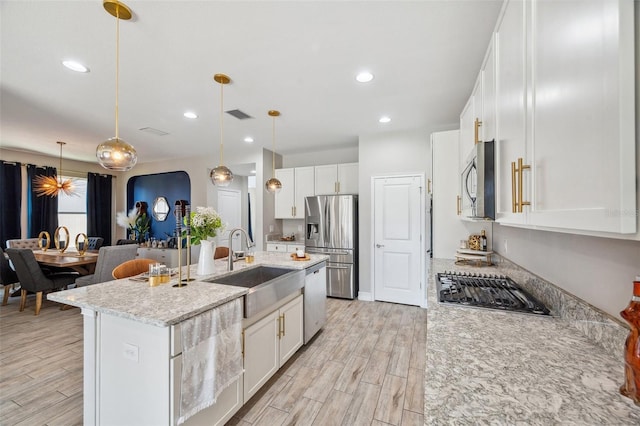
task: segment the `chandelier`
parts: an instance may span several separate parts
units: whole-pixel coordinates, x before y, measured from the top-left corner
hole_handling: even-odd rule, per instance
[[[58,196],[60,192],[64,192],[67,196],[77,195],[74,188],[74,183],[72,179],[63,180],[62,175],[62,148],[65,142],[57,141],[60,146],[60,165],[58,171],[58,176],[48,176],[38,175],[33,178],[34,190],[37,196],[48,196],[53,197]]]

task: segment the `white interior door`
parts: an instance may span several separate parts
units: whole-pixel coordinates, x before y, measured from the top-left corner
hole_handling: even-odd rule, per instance
[[[424,227],[423,212],[424,198],[422,187],[422,176],[414,176],[386,177],[374,178],[374,300],[421,306],[425,304],[425,288],[423,277],[424,257],[422,253]]]
[[[217,237],[217,245],[222,246],[231,247],[235,250],[241,250],[240,234],[237,234],[233,239],[232,246],[229,245],[228,236],[229,231],[237,227],[241,227],[242,220],[241,215],[241,193],[239,190],[227,189],[218,189],[218,212],[226,226],[224,232]]]

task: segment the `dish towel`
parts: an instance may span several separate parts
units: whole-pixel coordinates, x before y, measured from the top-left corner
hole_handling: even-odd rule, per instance
[[[190,417],[202,410],[214,404],[219,394],[243,373],[243,367],[241,342],[243,307],[241,297],[232,301],[189,319],[181,323],[182,341],[182,364],[180,410],[178,421],[178,425],[182,424]]]

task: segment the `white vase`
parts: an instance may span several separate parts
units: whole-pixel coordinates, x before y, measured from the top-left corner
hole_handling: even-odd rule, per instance
[[[200,244],[200,248],[199,257],[197,265],[197,275],[206,275],[213,274],[215,271],[214,255],[216,246],[215,241],[209,240],[201,240]]]

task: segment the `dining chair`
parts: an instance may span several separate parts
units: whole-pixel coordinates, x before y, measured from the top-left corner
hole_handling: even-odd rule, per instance
[[[214,259],[224,258],[229,256],[229,248],[224,246],[218,246],[220,247],[216,247],[216,249],[214,253]]]
[[[87,275],[80,277],[76,280],[76,286],[78,287],[105,282],[113,280],[112,273],[113,269],[120,264],[128,260],[135,259],[137,255],[137,245],[118,245],[114,246],[104,246],[99,249],[94,274]]]
[[[25,248],[20,249],[12,248],[7,248],[7,252],[15,268],[16,273],[21,285],[21,293],[20,312],[24,311],[26,303],[27,292],[32,292],[36,294],[36,300],[35,315],[39,314],[42,304],[42,297],[43,293],[66,288],[70,284],[74,283],[79,274],[75,272],[68,272],[54,273],[47,275],[43,272],[38,263],[32,250]]]
[[[104,242],[104,238],[102,237],[97,237],[93,236],[95,237],[88,237],[87,240],[87,250],[99,250],[102,246]]]
[[[131,277],[149,271],[149,266],[159,262],[155,259],[145,258],[139,258],[130,260],[123,263],[114,268],[112,272],[113,279],[118,279]]]
[[[27,248],[33,250],[39,250],[38,242],[38,238],[28,238],[26,239],[10,239],[6,241],[6,248]]]
[[[0,284],[3,284],[4,290],[2,305],[3,306],[7,305],[11,289],[13,289],[14,285],[19,282],[16,272],[10,267],[9,261],[1,247],[0,248]]]

